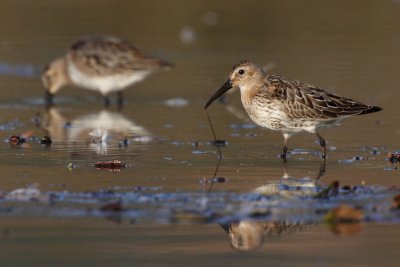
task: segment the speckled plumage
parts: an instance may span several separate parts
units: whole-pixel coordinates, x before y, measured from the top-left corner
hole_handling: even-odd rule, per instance
[[[145,55],[137,48],[129,42],[115,37],[105,36],[101,37],[89,37],[81,39],[72,45],[66,55],[51,62],[47,65],[43,73],[42,78],[43,84],[48,90],[49,95],[53,95],[65,85],[72,84],[80,87],[86,89],[98,91],[105,96],[109,93],[115,91],[120,92],[127,87],[146,78],[150,74],[158,70],[172,68],[171,64],[164,61],[149,57]]]
[[[287,139],[294,134],[300,132],[304,131],[316,134],[323,149],[323,157],[325,157],[325,140],[316,132],[319,128],[339,123],[343,119],[355,115],[366,114],[380,111],[381,107],[366,105],[360,102],[328,92],[318,87],[297,81],[288,79],[277,75],[266,75],[263,70],[259,66],[248,61],[243,61],[232,68],[228,81],[210,98],[205,107],[207,107],[216,99],[229,89],[236,86],[240,88],[242,104],[252,120],[259,125],[270,129],[282,132],[285,140],[282,155],[284,157],[287,151]]]

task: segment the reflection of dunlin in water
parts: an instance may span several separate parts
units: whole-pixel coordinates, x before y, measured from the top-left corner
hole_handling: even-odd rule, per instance
[[[230,245],[233,249],[241,251],[251,251],[261,248],[264,243],[270,239],[286,233],[301,231],[315,223],[308,220],[304,221],[298,218],[288,220],[291,210],[296,208],[293,206],[289,208],[276,207],[272,206],[262,210],[261,216],[266,216],[265,220],[255,220],[250,217],[220,225],[229,236]],[[287,166],[284,166],[284,173],[281,179],[276,182],[269,182],[268,184],[255,188],[252,192],[269,197],[278,197],[279,201],[302,198],[317,199],[322,188],[324,187],[318,185],[318,181],[307,177],[300,179],[291,177],[287,171]],[[362,228],[361,222],[363,217],[363,212],[358,209],[352,208],[346,205],[341,205],[333,209],[325,215],[324,221],[329,223],[330,228],[333,233],[339,235],[351,235],[360,232]],[[257,216],[258,199],[247,204],[248,208],[253,210]],[[326,197],[330,196],[328,191]],[[331,186],[328,186],[325,190]]]
[[[276,221],[272,220],[262,221],[257,221],[249,219],[243,219],[243,220],[220,225],[229,236],[230,244],[233,249],[243,251],[250,251],[258,249],[268,240],[285,233],[302,231],[307,224],[299,221]],[[265,185],[255,188],[252,192],[266,196],[277,196],[286,199],[302,196],[310,196],[314,197],[316,195],[318,187],[317,182],[319,181],[309,178],[297,179],[288,174],[286,163],[283,168],[283,176],[278,182],[271,182]],[[271,208],[267,210],[268,216],[281,215],[285,213],[285,210]],[[216,176],[218,171],[218,164],[214,176]],[[319,173],[318,178],[321,177]]]
[[[278,222],[268,221],[264,222],[260,222],[248,220],[244,220],[237,223],[232,223],[227,227],[221,226],[229,233],[230,243],[233,249],[244,251],[250,251],[255,250],[261,247],[266,240],[276,237],[284,233],[295,232],[300,231],[304,229],[304,224],[298,223]]]
[[[51,137],[54,142],[65,143],[68,145],[75,143],[85,143],[101,154],[106,154],[108,144],[113,140],[120,142],[130,136],[149,136],[150,134],[145,128],[136,124],[132,121],[128,119],[118,112],[112,112],[108,110],[101,110],[100,112],[81,116],[70,121],[69,121],[54,107],[50,107],[43,117],[41,126]]]

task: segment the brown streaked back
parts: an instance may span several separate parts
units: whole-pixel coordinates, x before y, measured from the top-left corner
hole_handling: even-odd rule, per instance
[[[328,92],[318,87],[297,81],[288,79],[284,77],[276,75],[269,75],[267,78],[268,97],[274,100],[281,102],[290,116],[296,118],[311,118],[332,119],[344,116],[359,115],[380,111],[381,107],[366,105],[360,102]]]
[[[128,72],[141,71],[150,71],[160,69],[172,68],[172,64],[154,58],[148,57],[142,53],[139,49],[129,42],[124,40],[113,37],[106,36],[104,37],[89,37],[81,39],[72,45],[68,55],[78,69],[93,76],[99,75],[103,76],[119,74]]]

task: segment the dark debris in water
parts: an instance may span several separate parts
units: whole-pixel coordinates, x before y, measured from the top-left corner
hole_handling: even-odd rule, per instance
[[[213,146],[220,147],[224,147],[229,144],[228,143],[228,142],[224,140],[215,140],[210,142]]]
[[[119,160],[113,160],[111,161],[100,161],[95,163],[94,166],[96,169],[103,170],[107,170],[113,172],[117,172],[124,168],[128,167],[128,165]]]
[[[395,196],[394,195],[392,206],[394,209],[400,210],[400,194],[399,194]]]
[[[41,144],[45,146],[50,146],[52,144],[52,140],[50,136],[43,136],[40,141]]]
[[[228,181],[228,179],[224,177],[215,177],[210,179],[202,178],[200,181],[200,183],[204,185],[214,183],[224,183]]]
[[[392,164],[399,164],[400,162],[400,154],[398,153],[388,153],[388,161]]]
[[[8,138],[9,145],[10,144],[12,146],[17,146],[22,144],[26,142],[26,139],[20,136],[16,135],[13,135]]]

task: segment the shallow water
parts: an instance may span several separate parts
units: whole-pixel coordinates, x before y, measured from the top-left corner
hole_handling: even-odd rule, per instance
[[[2,139],[0,193],[0,262],[2,266],[105,265],[185,265],[189,264],[261,265],[267,261],[274,265],[367,266],[397,266],[399,242],[399,211],[391,208],[393,196],[399,193],[399,169],[388,161],[388,154],[399,150],[398,102],[399,96],[400,4],[396,1],[381,1],[367,4],[362,1],[311,1],[247,2],[177,1],[118,2],[96,1],[58,3],[5,1],[1,10],[0,39],[0,135]],[[209,110],[218,138],[227,141],[216,177],[223,177],[210,185],[218,163],[216,147],[210,144],[212,136],[202,105],[226,79],[232,65],[245,58],[258,62],[275,73],[314,84],[349,97],[385,108],[382,112],[345,120],[341,126],[321,131],[328,144],[326,174],[314,183],[320,169],[319,148],[313,135],[295,135],[289,142],[291,153],[285,170],[277,156],[282,146],[282,135],[252,125],[241,106],[238,91],[226,96],[224,104],[216,102]],[[130,39],[146,51],[176,64],[174,71],[157,73],[126,91],[124,110],[102,109],[100,96],[92,92],[69,87],[57,94],[55,107],[47,110],[43,105],[43,90],[38,74],[47,61],[63,54],[73,40],[89,34],[112,34]],[[324,222],[325,214],[342,202],[360,208],[364,215],[362,223],[351,224],[339,229]],[[236,253],[226,230],[241,229],[240,221],[250,229],[247,236],[255,242],[253,253]],[[334,181],[358,189],[351,193],[343,191],[322,199],[314,197]],[[125,168],[109,170],[95,168],[97,161],[121,160]],[[7,141],[10,135],[24,135],[28,141],[14,147]],[[51,146],[42,146],[39,140],[49,134],[54,142]],[[270,223],[275,223],[281,231],[263,232]],[[27,188],[32,191],[12,191]],[[244,236],[240,244],[247,244]],[[296,182],[288,186],[287,181]]]

